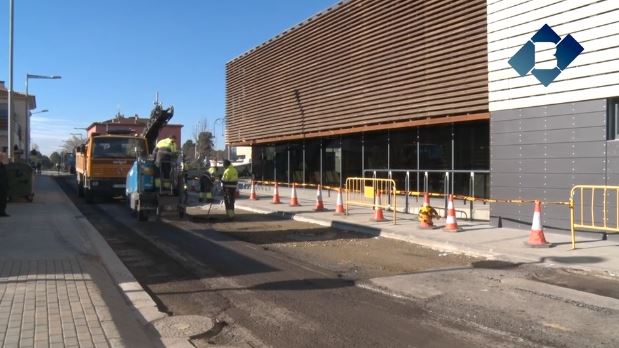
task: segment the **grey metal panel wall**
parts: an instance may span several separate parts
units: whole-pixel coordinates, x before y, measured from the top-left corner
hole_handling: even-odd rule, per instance
[[[491,112],[490,132],[491,152],[491,196],[500,199],[537,199],[545,201],[567,201],[571,187],[577,184],[610,184],[619,185],[619,141],[606,142],[606,99]],[[530,228],[533,210],[533,205],[491,204],[491,215],[493,224],[498,224],[499,216],[504,227]],[[543,224],[551,229],[569,229],[569,209],[565,206],[549,206],[544,207]]]

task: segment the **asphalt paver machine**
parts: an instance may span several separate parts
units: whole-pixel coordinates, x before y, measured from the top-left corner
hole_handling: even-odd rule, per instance
[[[151,216],[160,216],[166,212],[176,212],[179,217],[183,217],[185,213],[187,198],[185,181],[186,175],[183,170],[182,154],[174,152],[168,152],[164,155],[157,156],[146,153],[138,157],[127,174],[126,183],[126,196],[128,206],[136,215],[140,221],[147,220]],[[164,110],[160,105],[156,105],[152,112],[148,123],[143,132],[145,138],[147,142],[147,151],[152,151],[155,147],[157,138],[161,129],[167,124],[172,117],[174,112],[173,106]]]

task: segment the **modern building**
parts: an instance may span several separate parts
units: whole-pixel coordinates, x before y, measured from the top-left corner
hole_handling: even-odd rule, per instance
[[[140,118],[137,114],[131,117],[127,117],[119,113],[114,118],[100,122],[94,122],[86,128],[88,138],[94,133],[104,134],[110,131],[131,131],[139,134],[143,131],[149,119],[150,118]],[[182,146],[181,137],[181,130],[183,126],[179,124],[168,124],[159,132],[159,138],[164,138],[172,136],[176,136],[178,146]]]
[[[12,133],[12,139],[14,147],[17,146],[15,154],[22,157],[26,147],[26,127],[26,95],[17,92],[13,92],[13,110],[12,125],[11,129]],[[4,81],[0,81],[0,151],[5,152],[6,154],[8,147],[8,91],[5,86]],[[28,113],[32,110],[36,108],[36,98],[32,95],[28,95]]]
[[[233,146],[252,146],[252,168],[256,179],[343,186],[346,177],[361,176],[393,177],[399,188],[423,189],[425,182],[431,191],[441,191],[449,172],[451,191],[470,194],[471,179],[475,181],[476,195],[487,196],[489,161],[489,132],[486,13],[486,0],[421,1],[349,0],[339,3],[243,54],[227,64],[226,142]]]
[[[337,4],[227,63],[227,143],[252,147],[253,171],[257,179],[341,185],[347,176],[393,177],[399,188],[424,189],[434,192],[453,192],[500,199],[541,200],[545,202],[566,202],[573,184],[619,185],[619,1],[580,0],[516,1],[503,0],[473,1],[401,1],[351,0]],[[492,223],[530,228],[532,205],[496,204],[490,205]],[[545,204],[543,225],[561,230],[569,227],[569,209],[564,205]],[[448,175],[451,185],[443,186]]]
[[[619,118],[619,1],[582,0],[578,1],[502,1],[488,0],[488,50],[491,163],[491,195],[500,199],[537,199],[547,202],[568,200],[571,188],[576,184],[619,185],[619,143],[617,139]],[[555,80],[546,87],[532,74],[521,76],[506,62],[513,56],[546,24],[563,40],[570,34],[584,49]],[[491,215],[494,223],[498,224],[499,217],[503,226],[530,227],[531,205],[491,204]],[[565,205],[546,204],[544,208],[544,225],[558,229],[569,229],[569,210]],[[555,49],[552,45],[544,51],[536,50],[535,66],[558,58],[558,66],[562,63],[559,53],[554,57]],[[616,221],[613,212],[606,218],[610,221]]]

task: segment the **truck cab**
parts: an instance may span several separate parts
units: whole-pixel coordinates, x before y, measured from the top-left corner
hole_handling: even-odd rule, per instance
[[[95,197],[102,196],[110,197],[123,195],[125,191],[125,183],[127,174],[136,158],[147,153],[148,149],[146,139],[142,136],[126,134],[93,134],[86,143],[76,148],[76,176],[79,195],[86,197],[87,201],[92,201]]]

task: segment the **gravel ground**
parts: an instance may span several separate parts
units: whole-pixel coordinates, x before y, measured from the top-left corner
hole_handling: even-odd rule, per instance
[[[343,231],[271,216],[244,212],[239,212],[233,223],[222,220],[219,216],[203,217],[194,217],[195,221],[207,222],[212,230],[283,253],[291,258],[308,261],[315,265],[338,273],[342,277],[349,279],[362,279],[410,273],[431,269],[454,268],[468,267],[478,259],[460,254],[441,252],[414,244],[378,236],[373,236],[347,231]]]

